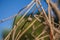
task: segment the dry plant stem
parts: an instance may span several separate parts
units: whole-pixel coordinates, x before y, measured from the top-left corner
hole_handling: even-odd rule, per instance
[[[19,25],[14,26],[16,25],[14,25],[13,31],[12,40],[14,40],[15,33]],[[20,23],[20,26],[21,24],[24,20],[23,19]]]
[[[7,38],[7,40],[11,39],[9,38],[11,37]]]
[[[14,29],[14,27],[11,31],[4,40],[8,40],[7,39],[11,34]],[[32,1],[30,5],[34,2]],[[26,11],[25,15],[27,13]],[[18,22],[17,25],[19,22],[18,20]],[[29,5],[28,6],[29,8]],[[32,8],[32,7],[31,6],[31,8]],[[21,19],[22,19],[22,18],[21,17]],[[16,25],[15,24],[15,26],[16,26]]]
[[[58,8],[54,3],[50,2],[51,7],[54,9],[59,19],[60,22],[60,10],[59,12]]]
[[[36,6],[33,11],[33,14],[36,9]],[[16,37],[16,39],[17,39],[17,38]]]
[[[20,19],[20,21],[17,23],[17,25],[14,25],[14,28],[12,29],[11,32],[8,34],[8,36],[6,37],[6,39],[3,40],[7,40],[9,38],[13,30],[14,31],[13,34],[14,34],[12,40],[14,40],[15,31],[17,31],[15,29],[22,19],[25,17],[25,15],[27,14],[27,11],[26,14],[22,16],[22,18]],[[51,21],[50,20],[49,21],[47,16],[44,10],[41,6],[42,9],[47,20],[47,21],[48,22],[50,27],[53,27],[51,26]],[[20,38],[33,25],[31,24],[31,26],[28,26],[28,28],[25,29],[21,34]],[[59,30],[56,29],[55,27],[54,30],[57,31],[58,33],[60,33]],[[35,20],[39,20],[39,18],[38,19],[37,18]],[[49,19],[50,19],[50,16],[49,16]],[[52,31],[51,32],[53,34]],[[59,18],[60,18],[60,15]],[[33,24],[35,24],[33,23]],[[52,28],[51,29],[52,30]],[[49,14],[50,15],[50,14]]]
[[[38,35],[35,39],[37,39],[47,31],[43,31],[42,33]]]
[[[55,24],[53,15],[51,18],[53,26],[54,27],[55,27],[54,24]],[[53,36],[54,40],[55,40],[55,36]],[[54,30],[54,29],[53,28],[53,30]],[[55,32],[54,31],[54,33],[55,33]]]
[[[38,17],[37,18],[35,14],[34,16],[40,23],[41,21]]]
[[[50,10],[51,12],[51,7],[49,3],[50,3],[50,0],[46,0],[46,1],[48,4],[48,16],[51,23],[51,13]],[[53,26],[51,27],[52,33],[52,35],[51,34],[50,32],[50,40],[52,40],[55,38],[52,39],[51,35],[52,36],[53,35],[54,37],[53,27],[55,26]]]
[[[60,34],[56,33],[55,36],[55,40],[59,40],[60,36],[59,37]]]
[[[60,34],[58,33],[55,34],[55,36],[56,37],[55,40],[59,40],[60,37]],[[59,27],[57,28],[57,30],[60,30],[60,25],[58,25]],[[60,24],[60,23],[59,23]]]
[[[39,17],[41,17],[41,15],[43,15],[43,11],[40,12],[40,8],[38,8],[38,5],[37,2],[36,2],[36,7],[40,13],[40,16]],[[36,1],[36,0],[35,0]]]
[[[38,24],[38,27],[35,28],[31,35],[35,38],[37,37],[33,35],[33,34],[37,28],[38,29],[40,27],[42,27],[40,26],[44,24],[42,22],[39,26]]]
[[[51,8],[50,3],[49,5],[50,0],[47,0],[48,2],[47,1],[48,5],[48,15],[50,22],[51,20]]]
[[[50,10],[51,12],[50,3],[49,5],[50,0],[46,0],[46,1],[48,5],[48,16],[50,21],[51,19],[51,18],[50,15],[51,17]]]
[[[36,19],[30,24],[32,25],[27,26],[29,27],[25,29],[20,35],[17,39],[18,40],[19,40],[24,33],[33,25],[36,20]]]
[[[60,34],[60,30],[58,30],[58,29],[54,27],[53,29],[58,33]]]
[[[34,16],[40,23],[41,21],[38,17],[37,18],[35,14]],[[33,11],[33,14],[36,9],[37,8],[38,8],[38,9],[40,13],[40,9],[37,7],[36,6]]]
[[[54,28],[57,33],[55,35],[55,40],[57,40],[59,37],[60,39],[59,35],[60,37],[60,33],[59,32],[60,28],[59,24],[55,23],[55,24],[59,26],[57,29]]]
[[[59,40],[60,37],[60,34],[58,33],[55,34],[55,40]],[[57,31],[59,31],[59,29],[57,29]],[[59,28],[59,27],[58,27]],[[56,30],[56,29],[55,30]]]
[[[42,33],[41,33],[35,38],[37,39],[42,35],[45,33],[46,33],[47,25],[44,30],[43,29]]]
[[[22,20],[31,9],[33,7],[35,3],[29,8],[29,9],[21,18],[17,24]]]
[[[52,40],[53,40],[53,35],[52,26],[51,22],[48,18],[40,2],[38,0],[38,3],[42,9],[42,11],[43,11],[47,21],[50,28],[50,31]]]
[[[40,12],[40,9],[39,9],[37,4],[36,3],[36,8],[38,8],[38,12],[39,10],[41,16],[42,12]],[[40,23],[41,21],[38,17],[37,18],[35,14],[34,16]],[[34,11],[33,12],[34,14]]]
[[[36,7],[40,13],[40,8],[38,8],[38,5],[36,1]]]
[[[58,25],[60,24],[58,24],[54,22],[54,24]],[[60,26],[59,25],[59,27],[60,27]]]
[[[58,33],[56,33],[55,36],[55,40],[59,39],[60,37],[59,36],[60,34]]]
[[[24,33],[30,28],[32,27],[32,25],[38,20],[35,19],[25,30],[21,33],[17,39],[18,40],[19,40]]]
[[[18,37],[20,33],[20,31],[19,31],[15,39],[16,40],[17,40]],[[36,6],[33,11],[33,14],[36,9]]]
[[[43,39],[47,37],[49,37],[49,35],[45,35],[47,36],[44,36],[38,39]]]
[[[27,10],[29,11],[26,11],[26,12],[21,18],[17,24],[19,24],[22,19],[23,21],[23,19],[25,16],[30,10],[34,5],[35,3]],[[15,27],[13,34],[12,40],[14,40],[15,32],[16,32],[16,28]]]
[[[15,38],[15,40],[17,40],[18,37],[21,32],[21,29]]]
[[[17,26],[18,25],[14,26],[13,35],[12,36],[12,40],[14,40],[16,30],[15,29]]]
[[[7,40],[10,36],[13,30],[11,30],[9,34],[8,34],[4,40]]]
[[[42,22],[39,26],[38,24],[38,27],[35,28],[35,30],[39,28],[40,27],[42,27],[40,26],[44,24]]]
[[[18,33],[15,38],[15,40],[17,39],[20,34],[22,30],[20,29]],[[26,19],[26,22],[25,23],[28,21]],[[22,29],[24,27],[23,25]],[[20,23],[19,25],[21,25]],[[25,20],[24,19],[24,21],[25,21]],[[25,25],[26,24],[24,24],[24,25]]]

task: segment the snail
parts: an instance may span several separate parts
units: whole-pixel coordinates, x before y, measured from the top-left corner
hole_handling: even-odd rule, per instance
[[[32,19],[29,15],[28,20],[30,23],[32,20]]]

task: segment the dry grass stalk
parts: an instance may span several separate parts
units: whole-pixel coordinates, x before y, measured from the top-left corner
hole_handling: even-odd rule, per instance
[[[43,11],[47,21],[50,28],[51,36],[52,40],[53,40],[53,32],[52,28],[53,30],[51,22],[48,18],[40,2],[38,0],[38,3],[42,9],[42,11]]]
[[[60,36],[60,34],[56,33],[55,36],[55,40],[59,40]]]
[[[18,34],[16,35],[15,40],[17,39],[20,34],[22,30],[19,30]],[[20,24],[19,25],[21,25],[21,23],[25,21],[26,20],[22,20]],[[18,28],[17,26],[16,30]]]
[[[38,27],[34,28],[34,29],[31,34],[35,39],[37,37],[33,34],[37,28],[38,29],[40,27],[42,27],[40,26],[44,24],[42,22],[39,26],[38,24]]]
[[[58,29],[54,27],[53,29],[58,33],[60,34],[60,30],[58,30]]]
[[[34,16],[40,23],[41,21],[38,17],[37,18],[35,14]]]
[[[51,12],[50,3],[49,5],[50,0],[46,0],[46,1],[48,5],[48,14],[49,20],[51,20],[51,16],[50,18],[51,14]]]
[[[43,31],[42,33],[38,35],[35,39],[37,39],[47,31]]]
[[[47,36],[44,36],[38,39],[43,39],[47,37],[49,37],[49,35],[45,35]]]
[[[21,37],[30,27],[31,26],[35,23],[33,22],[29,25],[29,27],[25,29],[17,39],[17,40],[21,38]],[[36,19],[34,21],[38,21]],[[32,25],[32,23],[33,23],[33,24]]]
[[[51,7],[55,10],[57,16],[58,16],[60,22],[60,12],[57,6],[52,2],[50,2]]]
[[[32,11],[34,12],[36,8],[35,6],[35,9]],[[18,36],[20,34],[18,31]],[[17,38],[16,37],[16,39],[17,39]]]
[[[29,8],[28,12],[27,10],[26,12],[21,18],[17,24],[18,24],[22,21],[20,20],[24,20],[23,19],[30,10],[34,5],[35,3]],[[16,31],[16,29],[15,27],[13,34],[13,39],[11,40],[14,40],[14,36]]]
[[[60,36],[60,34],[55,32],[56,33],[54,37],[54,40],[59,40]],[[60,26],[58,25],[60,24],[54,23],[54,18],[52,16],[52,20],[53,24]],[[56,30],[60,29],[59,28],[59,27],[55,29]]]
[[[35,38],[37,39],[42,35],[48,31],[46,31],[47,27],[47,26],[43,29],[42,33],[41,33]]]
[[[30,9],[34,6],[34,4],[31,6],[30,9],[22,16],[22,18],[17,22],[17,26],[21,20],[25,17],[26,14],[30,11]],[[16,30],[15,28],[16,28],[16,25],[14,25],[15,28],[13,28],[11,32],[7,36],[4,40],[7,40],[8,37],[11,35],[11,33],[13,30]],[[30,5],[28,6],[29,7]],[[13,38],[13,39],[15,39]],[[14,37],[14,36],[13,37]]]
[[[35,28],[35,30],[39,28],[40,27],[42,27],[40,26],[44,24],[42,22],[39,26],[38,24],[38,27]]]
[[[8,34],[4,40],[7,40],[10,36],[13,30],[11,30],[9,34]]]
[[[50,37],[51,37],[51,40],[53,40],[53,36],[54,36],[53,28],[56,32],[60,34],[60,30],[59,30],[58,29],[54,27],[54,25],[55,23],[53,23],[53,26],[51,22],[50,8],[52,7],[52,8],[54,8],[54,10],[56,11],[59,19],[59,22],[60,22],[60,14],[58,9],[55,4],[53,4],[52,2],[49,2],[49,0],[47,0],[47,2],[49,7],[48,7],[48,16],[46,14],[45,10],[43,8],[41,4],[40,1],[36,0],[36,5],[40,13],[40,9],[38,7],[39,4],[42,9],[42,11],[43,11],[45,18],[45,21],[47,21],[47,24],[50,27],[50,33],[51,33],[51,36]],[[13,30],[13,36],[12,36],[12,40],[15,40],[14,37],[15,37],[16,30],[17,28],[16,28],[22,19],[23,20],[23,19],[27,13],[29,12],[30,9],[35,5],[33,4],[33,6],[30,7],[30,9],[22,16],[21,19],[17,22],[17,25],[14,25],[14,27],[8,35],[4,40],[6,40],[9,39],[10,36]],[[36,19],[20,34],[20,32],[18,34],[20,34],[21,34],[16,37],[16,40],[19,40],[23,34],[38,20],[40,22],[42,21],[38,17],[34,16]],[[44,37],[40,38],[39,37],[44,33],[44,31],[40,35],[38,35],[38,37],[35,38],[39,40],[39,39],[42,39],[42,38],[46,37],[45,35]],[[52,6],[50,7],[50,5]],[[36,29],[38,29],[36,28]],[[54,21],[53,21],[54,22]],[[60,23],[59,24],[60,24]],[[60,26],[60,25],[59,25]],[[47,36],[48,36],[48,35]],[[19,36],[19,37],[18,37]]]
[[[30,28],[31,28],[31,26],[38,20],[35,19],[25,30],[21,33],[17,39],[18,40],[19,40],[24,33]]]
[[[15,27],[14,28],[12,36],[12,40],[16,40],[14,39],[16,31],[18,27],[16,27],[19,25],[15,25],[17,26],[14,25]],[[24,21],[23,19],[20,24]],[[16,17],[17,17],[17,16],[16,15]]]
[[[21,32],[21,29],[15,38],[15,40],[17,40],[17,39]]]
[[[51,7],[49,3],[50,3],[50,0],[46,0],[46,1],[48,5],[48,16],[51,23]],[[52,32],[53,40],[54,38],[54,33],[53,28],[54,26],[51,27]],[[50,33],[50,40],[52,40],[51,35]]]
[[[17,29],[19,25],[14,26],[16,25],[14,25],[13,31],[12,40],[13,40]],[[21,24],[24,20],[23,19],[20,23],[20,26]]]
[[[34,8],[33,12],[34,14],[34,12],[36,8]]]

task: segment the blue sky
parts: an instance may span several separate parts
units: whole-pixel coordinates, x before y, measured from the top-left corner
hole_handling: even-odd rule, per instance
[[[32,0],[0,0],[0,20],[8,17],[18,13],[19,10],[30,3]],[[3,30],[7,29],[11,29],[12,27],[13,22],[12,24],[13,20],[12,18],[11,20],[9,20],[0,24],[0,38],[1,40],[1,35]],[[43,1],[41,3],[42,3],[44,8],[46,9],[47,7],[47,5],[44,1],[45,0],[41,0]]]

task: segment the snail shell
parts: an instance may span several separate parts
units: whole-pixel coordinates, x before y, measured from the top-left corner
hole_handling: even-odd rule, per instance
[[[29,16],[28,21],[32,21],[32,18],[30,17]]]

